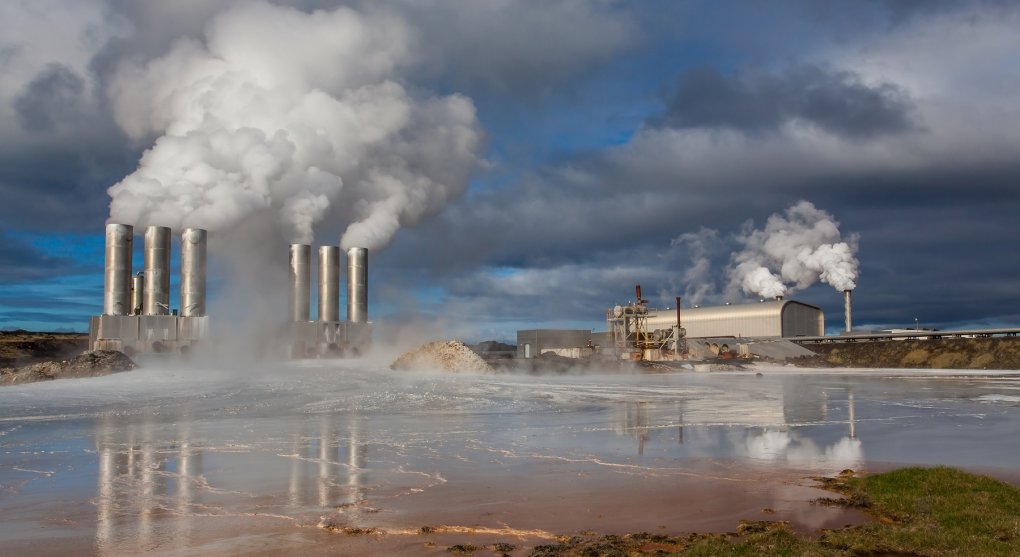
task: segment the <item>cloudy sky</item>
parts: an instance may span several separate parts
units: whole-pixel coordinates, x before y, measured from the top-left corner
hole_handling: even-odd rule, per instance
[[[110,216],[130,224],[195,225],[213,229],[211,311],[236,316],[236,288],[270,308],[285,306],[285,293],[254,285],[282,285],[288,241],[372,246],[370,310],[375,320],[445,326],[470,339],[511,338],[518,327],[602,328],[605,307],[630,300],[636,282],[655,305],[669,306],[676,295],[703,304],[758,300],[734,285],[733,270],[754,231],[806,200],[838,227],[838,238],[857,250],[856,324],[863,327],[922,326],[946,328],[1020,326],[1020,223],[1020,5],[1011,1],[865,0],[732,2],[575,0],[444,2],[229,1],[13,0],[0,3],[0,329],[85,330],[88,316],[102,310],[102,230]],[[791,297],[823,307],[832,332],[842,323],[840,294],[831,286],[816,282],[792,287]]]

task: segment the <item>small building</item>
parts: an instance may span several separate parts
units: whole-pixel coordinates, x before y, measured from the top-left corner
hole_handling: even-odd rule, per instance
[[[517,330],[517,358],[533,358],[546,353],[554,353],[561,356],[575,358],[586,357],[592,353],[592,330],[556,329]]]
[[[724,337],[783,338],[803,336],[824,336],[824,313],[819,307],[792,300],[777,300],[754,303],[680,309],[681,326],[686,330],[686,338]],[[657,312],[649,310],[646,327],[649,332],[658,329],[667,329],[677,324],[676,310]]]

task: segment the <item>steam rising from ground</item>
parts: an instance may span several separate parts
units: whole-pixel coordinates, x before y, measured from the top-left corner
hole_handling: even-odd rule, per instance
[[[806,288],[819,280],[841,291],[855,288],[859,265],[856,257],[858,237],[855,233],[843,241],[838,227],[839,223],[827,212],[817,208],[809,201],[800,201],[787,209],[784,214],[772,214],[763,229],[747,230],[737,238],[744,248],[733,256],[733,265],[729,271],[731,292],[740,289],[745,293],[771,298]]]
[[[155,140],[134,172],[110,188],[112,221],[138,225],[193,226],[216,230],[227,229],[253,215],[268,215],[289,241],[311,243],[316,225],[328,217],[347,224],[341,244],[378,249],[387,246],[401,226],[414,224],[465,191],[469,176],[477,164],[482,135],[471,100],[461,96],[421,97],[399,83],[401,71],[408,67],[414,47],[413,32],[401,19],[382,13],[362,13],[346,8],[308,13],[263,2],[241,3],[211,19],[201,40],[181,38],[161,57],[124,63],[107,89],[118,124],[135,141]]]

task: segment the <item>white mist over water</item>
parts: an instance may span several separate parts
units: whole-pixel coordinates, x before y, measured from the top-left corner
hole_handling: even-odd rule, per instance
[[[812,203],[802,200],[788,208],[784,214],[772,214],[763,229],[748,229],[737,238],[744,249],[733,255],[733,263],[728,272],[731,292],[741,291],[767,298],[771,298],[809,287],[819,280],[841,291],[855,289],[859,265],[857,260],[858,236],[853,234],[843,239],[839,230],[839,223],[826,211],[816,208]]]
[[[465,191],[470,173],[478,166],[482,135],[472,100],[458,95],[431,97],[403,85],[401,75],[411,66],[416,39],[412,28],[398,17],[378,11],[364,14],[344,7],[309,13],[265,2],[238,3],[210,20],[201,39],[182,37],[164,54],[151,60],[133,60],[120,66],[107,91],[119,126],[139,143],[154,140],[134,172],[110,188],[112,221],[140,226],[149,224],[226,230],[249,218],[271,218],[286,242],[312,243],[316,225],[327,219],[347,224],[340,243],[377,250],[387,245],[402,226],[413,225]]]

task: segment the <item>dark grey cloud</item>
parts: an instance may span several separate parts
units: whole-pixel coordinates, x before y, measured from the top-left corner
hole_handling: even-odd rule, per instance
[[[55,63],[50,65],[33,79],[13,102],[20,123],[26,131],[51,131],[64,124],[77,119],[83,107],[83,96],[85,92],[85,83],[83,78],[66,66]]]
[[[675,128],[728,128],[750,132],[776,131],[783,125],[794,120],[807,122],[834,134],[855,139],[867,139],[886,134],[903,132],[916,127],[912,117],[912,103],[904,91],[892,84],[866,85],[855,73],[816,66],[795,66],[781,73],[742,71],[733,76],[725,76],[713,68],[690,69],[679,77],[675,92],[669,98],[664,112],[651,120],[654,125]]]

